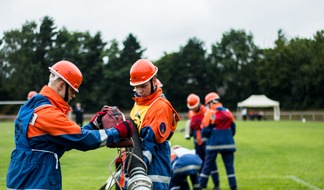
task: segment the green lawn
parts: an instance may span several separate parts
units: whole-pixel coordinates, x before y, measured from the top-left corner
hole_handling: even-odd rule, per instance
[[[235,155],[235,167],[239,190],[315,190],[324,189],[324,123],[320,122],[289,122],[282,121],[278,122],[270,121],[242,121],[237,123],[237,133],[235,137],[237,148]],[[63,173],[63,190],[69,190],[80,189],[84,190],[97,189],[103,184],[109,175],[109,164],[117,154],[117,149],[101,148],[101,149],[85,152],[75,150],[65,153],[61,160],[61,164]],[[13,141],[13,123],[9,122],[0,122],[0,127],[1,131],[0,136],[0,189],[5,189],[5,181],[7,169],[11,152],[14,146]],[[177,131],[171,141],[172,145],[179,144],[185,147],[193,148],[193,140],[188,141],[183,138],[184,134],[180,131],[184,126],[184,121],[180,121]],[[221,178],[221,190],[229,190],[224,167],[220,156],[217,161]],[[209,190],[213,187],[211,180],[209,180]]]

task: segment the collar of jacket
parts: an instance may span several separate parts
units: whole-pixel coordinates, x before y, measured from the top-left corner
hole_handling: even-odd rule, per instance
[[[138,105],[142,105],[146,106],[150,105],[153,101],[159,97],[161,97],[162,93],[162,89],[161,88],[157,88],[157,90],[152,94],[148,96],[144,97],[136,97],[136,95],[133,99],[136,103]]]
[[[52,89],[48,86],[46,85],[41,89],[40,94],[46,97],[50,100],[51,104],[58,108],[59,109],[65,114],[68,114],[71,110],[71,109],[67,102],[66,102]]]

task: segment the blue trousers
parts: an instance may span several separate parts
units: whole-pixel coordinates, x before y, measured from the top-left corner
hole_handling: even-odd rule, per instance
[[[203,145],[199,146],[197,142],[194,142],[194,146],[196,151],[196,153],[201,159],[203,161],[202,166],[204,165],[205,157],[206,153],[205,146],[206,148],[205,143]],[[211,174],[210,174],[212,178],[212,180],[215,186],[218,186],[219,182],[219,177],[216,164],[210,169],[212,169]],[[207,180],[206,185],[208,182],[208,177]],[[203,166],[201,169],[202,170]]]
[[[211,151],[207,151],[206,154],[205,160],[201,172],[199,180],[201,188],[206,188],[207,186],[208,180],[208,176],[212,174],[213,168],[216,168],[216,172],[213,173],[214,177],[215,175],[215,181],[213,177],[213,179],[215,186],[219,186],[219,174],[218,174],[216,162],[217,154],[220,153],[222,157],[223,163],[224,163],[227,174],[229,185],[232,188],[236,188],[237,186],[236,178],[234,168],[234,152],[225,152]]]
[[[190,190],[189,184],[187,180],[187,177],[188,175],[175,175],[177,176],[173,176],[170,183],[170,190]],[[199,178],[198,171],[196,174],[192,174],[188,176],[190,177],[192,188],[193,186],[193,190],[200,190],[199,182]]]

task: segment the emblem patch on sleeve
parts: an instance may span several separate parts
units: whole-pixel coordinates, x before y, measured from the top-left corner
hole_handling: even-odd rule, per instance
[[[162,135],[163,134],[166,132],[166,125],[163,121],[160,125],[159,129]]]

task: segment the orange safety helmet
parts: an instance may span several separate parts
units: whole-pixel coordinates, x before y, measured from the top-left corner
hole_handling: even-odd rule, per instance
[[[77,92],[79,92],[78,89],[80,86],[82,82],[83,77],[81,72],[76,65],[68,61],[63,60],[56,63],[51,67],[49,67],[50,72],[64,80],[67,83]]]
[[[33,96],[37,94],[37,92],[35,91],[30,91],[27,96],[27,99],[29,99],[33,97]]]
[[[200,103],[200,99],[199,96],[198,96],[195,94],[191,93],[187,98],[187,107],[190,109],[196,108],[199,104]]]
[[[157,67],[153,65],[153,63],[146,59],[140,59],[134,63],[130,70],[130,84],[131,86],[135,86],[140,85],[145,83],[155,76],[158,71],[158,69]]]
[[[214,92],[212,92],[208,93],[205,97],[205,105],[206,105],[211,102],[211,101],[216,100],[218,101],[220,98],[218,94]]]

